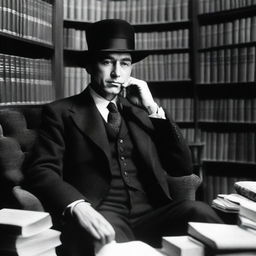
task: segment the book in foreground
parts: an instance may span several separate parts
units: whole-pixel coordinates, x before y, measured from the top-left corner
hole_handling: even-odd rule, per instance
[[[250,199],[251,200],[256,201],[256,181],[237,181],[239,182],[235,182],[234,187],[237,193],[242,195]]]
[[[147,244],[143,242],[139,241],[133,241],[121,243],[118,243],[114,241],[112,241],[101,248],[96,252],[96,256],[134,256],[138,255],[153,256],[164,256],[154,248]]]
[[[234,213],[238,213],[239,211],[239,205],[236,204],[224,198],[218,196],[217,198],[212,201],[212,207],[216,209],[220,210],[224,212]]]
[[[162,250],[166,255],[177,256],[204,256],[204,245],[200,242],[188,236],[168,236],[162,238],[162,246],[163,246]]]
[[[252,201],[248,202],[244,202],[240,204],[239,216],[241,216],[249,219],[255,222],[256,220],[256,202]]]
[[[256,255],[256,235],[236,225],[224,224],[210,223],[192,222],[188,222],[188,234],[197,239],[214,250],[228,250],[232,251],[241,250],[255,250]]]
[[[52,225],[52,220],[49,214],[50,213],[44,212],[30,211],[17,209],[12,209],[4,208],[0,210],[0,233],[4,234],[13,235],[20,235],[25,237],[37,234],[51,227]]]
[[[40,233],[29,237],[15,236],[7,236],[1,237],[0,242],[0,255],[9,255],[30,256],[39,255],[52,248],[52,249],[60,245],[61,244],[60,237],[60,232],[52,229],[48,229]]]

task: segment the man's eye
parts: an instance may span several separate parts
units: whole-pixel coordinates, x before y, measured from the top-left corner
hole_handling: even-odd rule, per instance
[[[102,63],[103,65],[107,65],[111,64],[111,61],[109,60],[103,60]]]
[[[130,66],[132,64],[129,62],[122,62],[121,65],[124,66]]]

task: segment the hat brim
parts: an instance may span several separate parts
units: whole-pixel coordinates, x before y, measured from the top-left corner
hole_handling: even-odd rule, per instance
[[[127,53],[131,54],[132,62],[132,63],[136,63],[142,60],[148,56],[149,54],[148,52],[139,50],[122,50],[104,49],[106,50],[94,51],[87,51],[89,50],[83,51],[83,62],[87,63],[87,60],[89,60],[91,56],[96,55],[94,54],[111,53]]]

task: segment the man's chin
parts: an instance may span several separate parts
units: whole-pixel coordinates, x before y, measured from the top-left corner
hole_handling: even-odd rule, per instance
[[[109,88],[105,91],[108,93],[114,95],[118,95],[120,93],[121,89],[120,87],[111,87],[113,88]]]

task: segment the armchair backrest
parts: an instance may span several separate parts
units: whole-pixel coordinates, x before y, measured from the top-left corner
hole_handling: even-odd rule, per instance
[[[30,209],[35,207],[39,210],[41,207],[40,203],[35,197],[35,202],[33,195],[26,191],[23,191],[19,186],[23,179],[22,167],[26,158],[26,156],[33,146],[37,135],[37,129],[39,128],[41,120],[41,106],[5,106],[0,108],[0,208],[4,207],[25,208]]]

